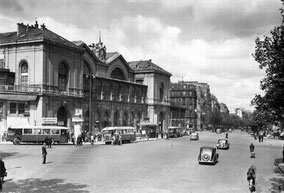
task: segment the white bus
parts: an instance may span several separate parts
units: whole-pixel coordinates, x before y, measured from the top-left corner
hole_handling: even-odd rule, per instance
[[[113,140],[113,135],[115,134],[119,134],[121,137],[121,141],[123,142],[127,141],[128,142],[132,142],[136,140],[135,129],[134,127],[126,126],[116,126],[114,127],[107,127],[102,130],[103,139],[106,145],[107,144],[111,144]]]
[[[46,140],[51,140],[52,144],[56,142],[59,143],[66,143],[68,142],[68,138],[69,130],[67,127],[57,126],[18,126],[16,127],[10,127],[8,128],[7,137],[6,141],[12,141],[14,145],[18,145],[22,142],[26,142],[41,143],[48,141]]]

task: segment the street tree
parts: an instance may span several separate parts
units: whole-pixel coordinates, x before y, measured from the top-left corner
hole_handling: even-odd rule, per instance
[[[281,25],[275,27],[270,33],[271,36],[265,36],[262,40],[258,37],[256,38],[255,43],[255,52],[253,55],[255,61],[259,63],[259,68],[265,71],[265,76],[260,82],[260,87],[264,92],[263,96],[258,94],[252,99],[251,104],[256,107],[256,112],[260,114],[260,115],[270,113],[273,122],[279,122],[284,123],[284,60],[284,0],[281,0],[282,4],[282,8],[280,10],[282,18],[282,22]]]

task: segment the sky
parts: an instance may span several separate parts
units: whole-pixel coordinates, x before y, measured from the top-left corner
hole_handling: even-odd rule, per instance
[[[211,94],[215,95],[220,103],[225,103],[229,109],[240,108],[252,111],[251,101],[256,94],[264,94],[260,89],[260,81],[265,75],[264,70],[260,70],[252,55],[255,49],[255,39],[259,37],[270,36],[270,31],[276,26],[281,25],[281,18],[280,9],[282,5],[280,0],[168,0],[43,0],[0,0],[0,33],[17,31],[17,23],[28,23],[32,25],[37,20],[40,25],[44,23],[48,29],[71,41],[81,40],[88,45],[99,41],[99,34],[107,48],[107,52],[120,52],[127,61],[149,60],[171,73],[171,82],[183,81],[195,81],[207,83],[210,87]]]

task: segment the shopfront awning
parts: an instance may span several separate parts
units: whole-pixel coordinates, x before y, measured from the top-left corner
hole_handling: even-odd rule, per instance
[[[37,95],[30,95],[14,94],[0,94],[0,100],[18,101],[36,101],[37,97]]]
[[[139,126],[158,126],[158,124],[152,123],[147,121],[143,121],[137,124]]]

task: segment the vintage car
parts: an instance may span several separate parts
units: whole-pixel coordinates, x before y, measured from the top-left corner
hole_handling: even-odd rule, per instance
[[[230,145],[230,144],[227,139],[218,139],[218,143],[216,145],[217,149],[229,149]]]
[[[219,154],[215,151],[217,151],[215,147],[211,146],[202,146],[201,148],[200,146],[200,150],[199,154],[198,159],[199,164],[216,164],[218,162]]]
[[[199,134],[197,133],[191,133],[190,136],[190,140],[199,140]]]

